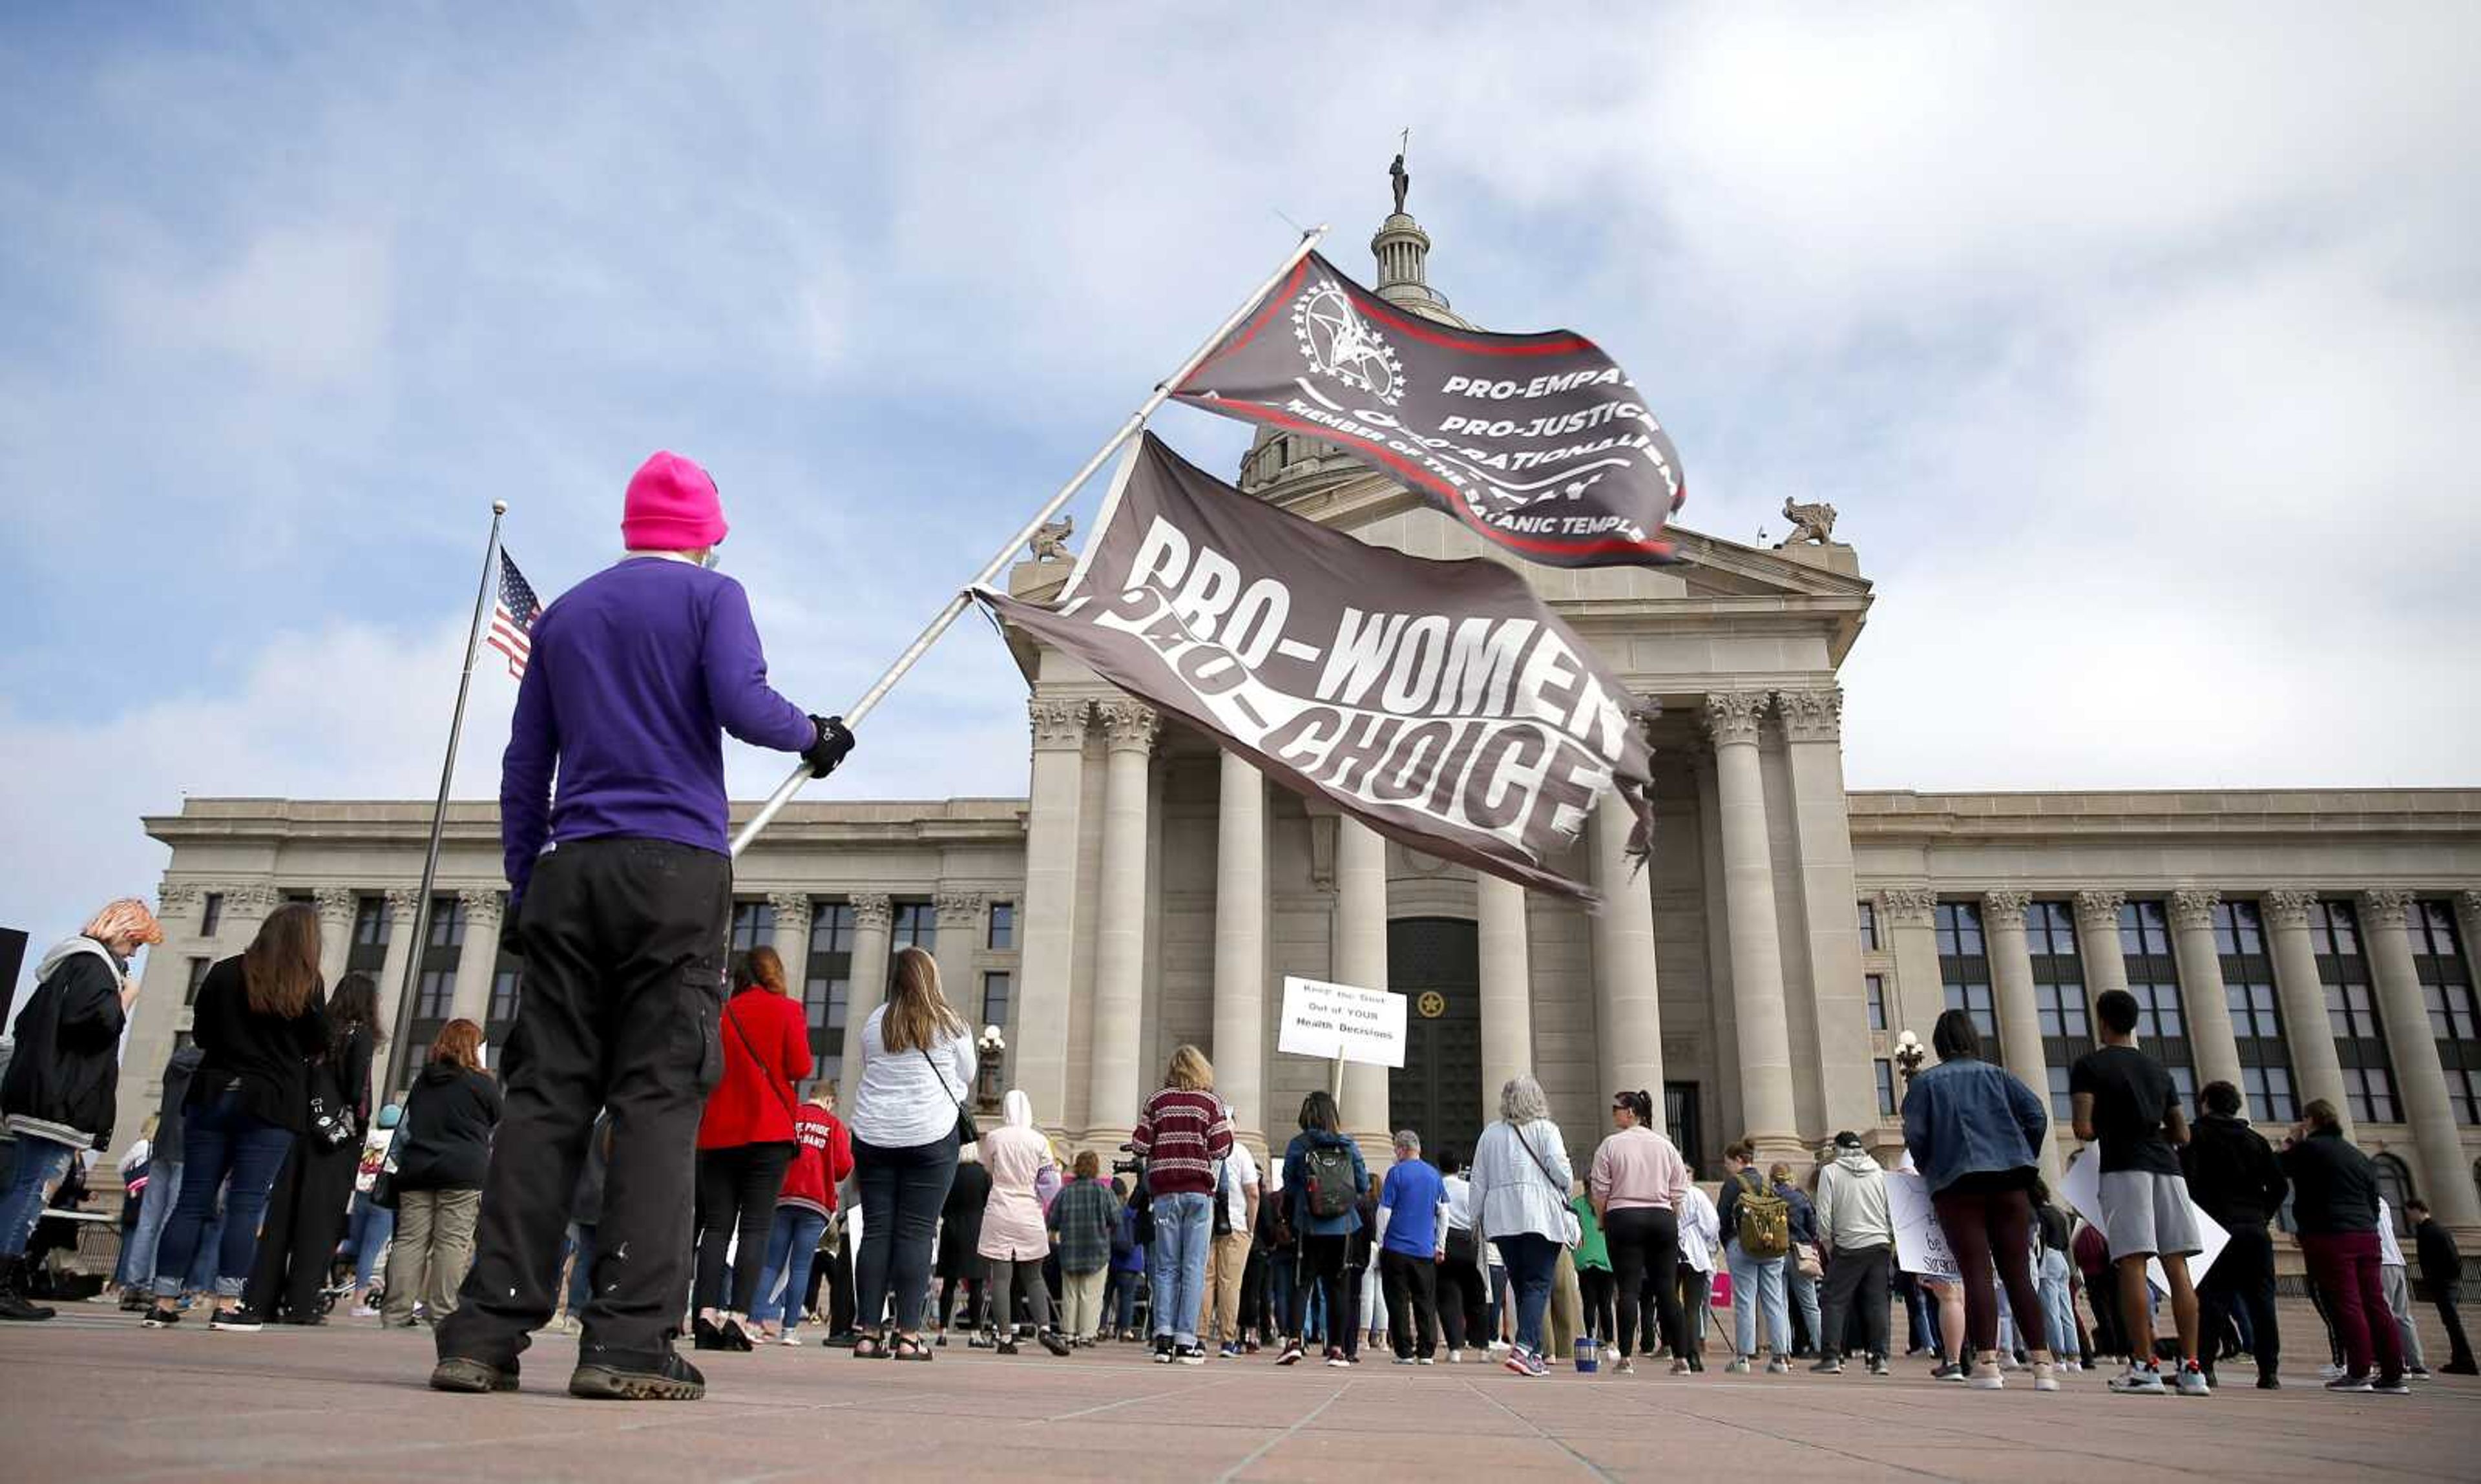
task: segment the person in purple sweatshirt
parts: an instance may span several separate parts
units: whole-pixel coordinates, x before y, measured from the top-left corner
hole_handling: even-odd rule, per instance
[[[476,1254],[455,1313],[439,1327],[432,1388],[472,1393],[514,1389],[527,1338],[551,1320],[566,1210],[597,1114],[608,1107],[613,1129],[593,1283],[569,1393],[589,1398],[692,1400],[703,1394],[703,1377],[672,1348],[689,1284],[692,1147],[704,1099],[720,1075],[719,1012],[732,890],[721,736],[802,756],[823,777],[853,746],[841,718],[809,716],[771,690],[744,589],[715,570],[714,549],[727,532],[715,482],[695,462],[658,452],[630,480],[621,526],[627,555],[561,597],[538,617],[503,762],[501,818],[513,950],[527,959],[520,1011],[501,1057],[506,1099],[482,1202]]]

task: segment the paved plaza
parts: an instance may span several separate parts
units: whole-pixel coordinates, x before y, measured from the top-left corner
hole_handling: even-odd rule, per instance
[[[574,1341],[549,1336],[529,1354],[522,1396],[447,1396],[427,1392],[428,1333],[377,1333],[358,1323],[245,1335],[148,1331],[99,1305],[71,1305],[51,1324],[0,1327],[0,1478],[42,1481],[249,1480],[742,1480],[852,1477],[1360,1480],[1739,1477],[1804,1483],[1825,1479],[2469,1480],[2481,1471],[2481,1382],[2432,1380],[2409,1399],[2328,1395],[2296,1365],[2282,1394],[2234,1387],[2208,1400],[2111,1397],[2097,1374],[2075,1376],[2065,1393],[1973,1393],[1927,1380],[1919,1362],[1900,1362],[1894,1377],[1575,1375],[1529,1382],[1491,1366],[1277,1369],[1267,1357],[1190,1367],[1155,1366],[1118,1345],[1058,1362],[1035,1351],[1010,1360],[951,1346],[931,1365],[870,1363],[809,1346],[704,1358],[711,1395],[692,1405],[585,1403],[563,1394]]]

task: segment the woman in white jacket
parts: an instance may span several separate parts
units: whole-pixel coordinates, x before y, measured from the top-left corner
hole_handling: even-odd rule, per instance
[[[1517,1310],[1517,1336],[1504,1365],[1518,1374],[1539,1377],[1549,1372],[1542,1351],[1544,1318],[1558,1258],[1577,1223],[1568,1201],[1575,1178],[1559,1129],[1549,1117],[1546,1098],[1536,1079],[1522,1074],[1507,1080],[1500,1093],[1500,1119],[1485,1130],[1476,1149],[1470,1177],[1475,1226],[1499,1252],[1509,1273]]]
[[[979,1159],[992,1177],[978,1241],[978,1253],[986,1263],[999,1355],[1015,1355],[1014,1295],[1023,1293],[1037,1339],[1054,1356],[1068,1356],[1071,1346],[1053,1327],[1042,1267],[1051,1251],[1043,1203],[1036,1188],[1044,1171],[1057,1171],[1047,1137],[1034,1125],[1032,1098],[1025,1091],[1012,1089],[1005,1095],[1003,1125],[980,1136]]]

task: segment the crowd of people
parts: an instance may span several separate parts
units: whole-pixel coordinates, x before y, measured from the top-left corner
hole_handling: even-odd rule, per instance
[[[432,1388],[465,1393],[514,1390],[533,1337],[558,1327],[578,1337],[570,1393],[599,1399],[693,1400],[706,1381],[674,1341],[707,1353],[797,1343],[812,1315],[856,1359],[928,1363],[954,1334],[1004,1356],[1150,1341],[1154,1362],[1193,1366],[1272,1350],[1275,1366],[1492,1362],[1532,1379],[1571,1354],[1578,1368],[1703,1374],[1711,1310],[1728,1306],[1727,1372],[1890,1373],[1893,1305],[1936,1378],[1988,1391],[2019,1371],[2041,1393],[2101,1361],[2125,1363],[2112,1393],[2209,1394],[2217,1362],[2250,1353],[2265,1388],[2281,1386],[2270,1224],[2288,1203],[2332,1349],[2331,1388],[2399,1394],[2421,1366],[2402,1262],[2370,1163],[2318,1101],[2276,1149],[2245,1122],[2230,1083],[2202,1088],[2192,1125],[2161,1065],[2135,1045],[2136,1002],[2118,990],[2098,999],[2103,1044],[2071,1071],[2075,1132],[2100,1167],[2096,1220],[2069,1216],[2043,1179],[2050,1110],[2029,1086],[1986,1059],[1972,1017],[1949,1010],[1902,1103],[1903,1164],[1925,1187],[1946,1259],[1900,1262],[1886,1166],[1856,1133],[1841,1133],[1806,1172],[1736,1141],[1711,1197],[1657,1123],[1649,1091],[1622,1089],[1581,1171],[1533,1076],[1508,1078],[1470,1158],[1397,1130],[1387,1167],[1373,1172],[1328,1090],[1312,1091],[1262,1167],[1196,1046],[1176,1049],[1108,1179],[1102,1150],[1061,1150],[1022,1090],[982,1128],[975,1038],[921,948],[901,949],[840,1090],[815,1083],[806,1017],[771,950],[725,958],[731,887],[721,736],[798,754],[823,776],[854,745],[840,718],[804,714],[770,689],[745,593],[714,566],[726,528],[713,480],[689,460],[659,453],[632,479],[623,508],[625,559],[567,592],[538,618],[502,769],[509,948],[526,960],[521,1012],[494,1075],[472,1020],[449,1021],[398,1106],[373,1107],[371,1066],[384,1039],[372,984],[353,973],[326,988],[314,910],[283,905],[198,984],[191,1041],[170,1057],[152,1136],[123,1163],[129,1207],[120,1295],[145,1327],[317,1325],[347,1296],[352,1316],[433,1330]],[[116,900],[42,959],[0,1087],[10,1166],[0,1184],[0,1320],[50,1318],[28,1289],[30,1236],[112,1135],[132,955],[164,935],[144,902]],[[2460,1260],[2447,1232],[2407,1206],[2457,1372],[2474,1368],[2455,1307]],[[2201,1209],[2230,1235],[2205,1284],[2191,1283]]]

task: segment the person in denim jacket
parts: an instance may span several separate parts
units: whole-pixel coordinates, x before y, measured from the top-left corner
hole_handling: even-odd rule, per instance
[[[1968,1011],[1951,1008],[1935,1025],[1932,1043],[1940,1062],[1915,1077],[1902,1104],[1906,1143],[1926,1185],[1957,1263],[1965,1296],[1972,1367],[1967,1380],[1973,1389],[1998,1390],[1997,1289],[1991,1273],[1995,1262],[2022,1334],[2047,1337],[2045,1314],[2030,1264],[2033,1218],[2031,1193],[2040,1184],[2039,1159],[2050,1117],[2041,1098],[2020,1079],[1981,1058],[1979,1036]],[[2033,1351],[2036,1391],[2059,1390],[2048,1345]]]

